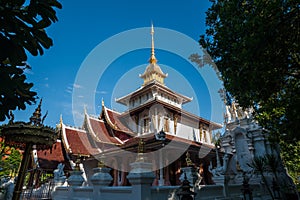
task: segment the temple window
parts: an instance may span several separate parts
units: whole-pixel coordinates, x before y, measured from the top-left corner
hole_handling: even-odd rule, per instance
[[[164,118],[164,130],[165,132],[169,132],[169,118]]]
[[[203,141],[206,142],[207,142],[206,131],[203,131]]]
[[[150,127],[149,122],[150,124],[150,119],[148,118],[144,118],[143,121],[143,131],[144,133],[148,133],[150,131]]]

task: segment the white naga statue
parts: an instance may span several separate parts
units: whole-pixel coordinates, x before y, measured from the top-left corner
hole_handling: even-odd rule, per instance
[[[54,173],[54,179],[55,181],[63,179],[67,178],[66,177],[63,170],[65,165],[61,163],[59,163],[57,167],[57,169],[55,169],[53,173]]]

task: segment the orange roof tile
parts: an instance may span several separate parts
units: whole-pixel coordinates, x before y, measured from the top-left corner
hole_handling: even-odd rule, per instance
[[[37,153],[38,160],[39,166],[40,167],[43,169],[48,170],[52,170],[56,169],[58,164],[61,163],[65,164],[65,170],[71,170],[71,167],[69,162],[68,161],[63,145],[61,141],[56,141],[58,142],[54,143],[51,149],[43,150],[38,150]]]

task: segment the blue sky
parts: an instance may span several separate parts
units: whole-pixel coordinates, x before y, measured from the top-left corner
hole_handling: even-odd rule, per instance
[[[46,30],[54,42],[54,46],[47,50],[43,56],[33,57],[29,56],[28,61],[33,70],[27,72],[28,80],[34,83],[34,89],[43,100],[42,113],[49,112],[44,124],[54,126],[58,123],[61,113],[66,124],[80,126],[74,122],[74,117],[82,117],[84,104],[91,115],[98,115],[101,110],[101,99],[103,98],[107,106],[120,111],[126,108],[114,103],[114,99],[133,91],[141,86],[142,82],[138,75],[144,72],[150,53],[151,40],[150,31],[151,20],[154,24],[155,34],[156,56],[163,71],[169,74],[165,81],[167,86],[185,95],[193,98],[193,102],[183,107],[189,111],[222,124],[222,106],[219,99],[211,98],[211,90],[219,90],[218,84],[206,85],[210,80],[212,84],[217,82],[215,76],[205,74],[208,69],[198,69],[189,62],[186,56],[180,56],[180,50],[190,49],[185,40],[177,39],[176,35],[182,34],[196,43],[205,30],[205,12],[210,5],[209,1],[201,0],[171,1],[167,0],[163,1],[154,0],[150,1],[134,0],[127,1],[119,0],[101,1],[97,0],[77,1],[61,1],[63,9],[57,11],[59,21]],[[15,119],[27,121],[36,106],[29,106],[25,111],[15,112]],[[133,49],[120,55],[116,52],[124,47],[137,45],[138,40],[143,40],[149,46]],[[169,32],[175,35],[168,42],[170,48],[161,48]],[[82,73],[82,68],[87,70],[99,78],[93,78]],[[108,65],[101,65],[113,54],[115,59]],[[88,89],[89,81],[96,85],[96,89],[89,93]],[[131,38],[127,40],[126,35],[138,34],[136,40]],[[83,75],[87,82],[83,86],[79,80]],[[100,77],[96,71],[100,69],[104,70]],[[115,42],[111,42],[119,36],[125,36]],[[94,62],[95,66],[86,66],[90,62]],[[108,46],[107,50],[102,49],[107,42]],[[215,104],[218,109],[211,109]]]

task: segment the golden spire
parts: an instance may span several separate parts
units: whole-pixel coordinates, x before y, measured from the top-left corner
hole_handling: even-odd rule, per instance
[[[102,96],[102,107],[104,107],[104,100]]]
[[[152,38],[151,51],[151,55],[149,59],[149,63],[150,63],[146,68],[145,72],[141,75],[140,74],[140,78],[144,79],[144,81],[143,86],[154,81],[155,81],[161,84],[164,84],[164,78],[168,77],[167,76],[167,74],[164,74],[161,69],[157,64],[157,60],[155,56],[154,41],[154,28],[152,23],[151,26],[151,33],[150,31]]]
[[[151,23],[151,33],[150,31],[152,39],[151,48],[151,55],[149,61],[150,64],[154,64],[157,63],[157,59],[155,58],[154,43],[154,30],[153,23]]]
[[[60,124],[63,124],[63,121],[62,114],[60,114]]]
[[[84,104],[84,113],[86,116],[87,112],[87,106],[88,105]]]

